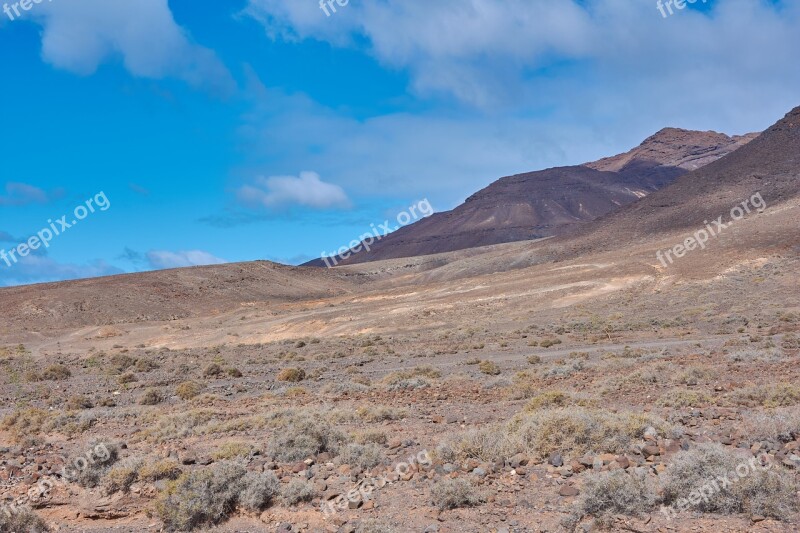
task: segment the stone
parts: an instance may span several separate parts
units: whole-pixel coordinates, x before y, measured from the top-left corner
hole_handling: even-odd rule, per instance
[[[569,485],[562,485],[559,490],[559,495],[563,497],[573,497],[579,495],[579,490],[573,486]]]
[[[549,463],[554,466],[556,467],[560,467],[564,465],[563,457],[558,453],[553,453],[550,457],[549,459]]]
[[[645,456],[657,456],[661,455],[660,447],[652,445],[648,445],[643,447],[643,452]]]

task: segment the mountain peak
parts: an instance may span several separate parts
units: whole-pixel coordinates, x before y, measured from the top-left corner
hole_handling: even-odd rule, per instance
[[[660,130],[646,139],[637,147],[623,154],[603,159],[586,165],[597,170],[618,172],[630,165],[642,162],[657,163],[664,166],[680,168],[689,171],[697,169],[724,156],[756,138],[760,134],[754,133],[741,136],[731,136],[713,131],[697,131],[668,127]]]

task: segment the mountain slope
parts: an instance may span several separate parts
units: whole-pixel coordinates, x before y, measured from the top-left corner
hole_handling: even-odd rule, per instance
[[[646,139],[641,145],[627,153],[578,166],[560,167],[502,178],[468,198],[463,204],[448,212],[438,213],[396,231],[373,245],[371,251],[357,253],[340,264],[349,264],[386,259],[424,255],[517,241],[538,239],[567,233],[574,226],[585,224],[664,187],[688,172],[723,157],[755,138],[757,134],[735,137],[713,132],[699,132],[667,128]],[[305,266],[323,266],[322,260],[313,260]]]

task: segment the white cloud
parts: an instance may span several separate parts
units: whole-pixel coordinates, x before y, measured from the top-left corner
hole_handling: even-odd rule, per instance
[[[352,2],[333,17],[326,17],[314,2],[287,2],[283,0],[250,0],[245,12],[262,23],[271,39],[320,39],[336,46],[362,49],[387,66],[404,69],[411,75],[411,87],[422,96],[446,95],[478,108],[551,109],[569,104],[590,115],[622,113],[723,119],[763,116],[763,106],[749,105],[756,96],[771,117],[796,105],[800,79],[800,70],[786,67],[794,62],[793,54],[800,46],[800,2],[769,2],[762,0],[728,0],[716,3],[710,16],[687,8],[664,20],[654,2],[622,0],[428,0],[388,0],[380,2]]]
[[[146,254],[146,257],[150,266],[155,269],[167,269],[196,266],[222,264],[227,262],[223,259],[219,258],[207,252],[198,250],[173,252],[169,251],[151,251]]]
[[[301,172],[299,177],[287,176],[258,177],[252,184],[244,185],[237,190],[237,198],[243,205],[263,207],[279,210],[286,209],[295,205],[317,209],[349,208],[351,203],[345,192],[340,186],[330,183],[323,182],[318,174],[314,172]]]
[[[58,68],[85,75],[91,74],[103,63],[119,57],[128,71],[134,76],[156,79],[172,77],[180,79],[194,86],[203,87],[222,94],[230,93],[234,86],[232,77],[213,51],[193,43],[186,30],[176,24],[166,0],[139,0],[127,2],[102,0],[59,0],[35,5],[29,13],[33,19],[42,25],[42,55],[44,60]]]
[[[360,50],[387,67],[408,74],[411,92],[432,103],[409,112],[393,112],[354,119],[345,110],[325,107],[300,94],[288,94],[251,80],[250,93],[256,102],[240,131],[254,160],[239,172],[260,173],[258,162],[268,156],[278,169],[313,168],[348,190],[368,190],[372,195],[427,196],[441,206],[450,206],[502,175],[589,161],[628,150],[665,126],[739,134],[764,129],[800,103],[800,69],[786,67],[795,63],[794,51],[800,48],[800,2],[773,3],[760,0],[731,0],[716,3],[710,15],[686,9],[664,20],[654,3],[625,0],[389,0],[378,2],[354,2],[327,18],[315,2],[288,2],[281,0],[250,0],[245,12],[263,24],[270,39],[321,40],[336,48]]]

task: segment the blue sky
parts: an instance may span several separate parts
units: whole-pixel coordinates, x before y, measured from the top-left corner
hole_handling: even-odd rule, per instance
[[[654,1],[608,0],[391,0],[351,1],[327,16],[316,0],[234,0],[226,2],[179,0],[45,0],[17,16],[0,13],[0,48],[4,61],[0,97],[0,249],[11,250],[54,221],[103,191],[110,203],[10,267],[0,260],[0,286],[217,262],[266,259],[295,264],[336,249],[424,197],[438,210],[448,209],[503,175],[587,161],[625,151],[664,126],[742,133],[764,129],[800,102],[800,73],[793,53],[800,48],[800,2],[732,0],[694,4],[664,19]]]

